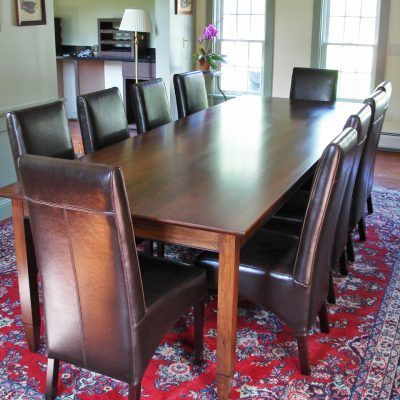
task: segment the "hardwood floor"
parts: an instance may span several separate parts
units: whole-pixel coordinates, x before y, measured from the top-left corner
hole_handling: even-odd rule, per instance
[[[380,186],[389,188],[400,189],[400,152],[378,151],[376,160],[375,171],[374,184]],[[80,130],[78,121],[74,120],[70,120],[69,125],[74,146],[77,154],[84,154]]]

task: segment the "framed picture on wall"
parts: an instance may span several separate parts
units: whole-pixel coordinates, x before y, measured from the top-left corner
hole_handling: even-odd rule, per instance
[[[16,17],[18,26],[41,25],[46,24],[46,19],[45,0],[16,0]]]
[[[193,4],[194,0],[175,0],[175,14],[193,14]]]

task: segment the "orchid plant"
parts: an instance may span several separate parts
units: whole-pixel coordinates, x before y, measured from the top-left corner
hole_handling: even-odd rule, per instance
[[[212,52],[212,45],[214,40],[218,34],[218,30],[215,25],[210,24],[204,28],[203,33],[198,39],[199,46],[203,44],[203,47],[199,47],[198,51],[193,55],[196,61],[200,61],[200,64],[206,63],[214,70],[218,68],[218,63],[225,62],[224,56]]]

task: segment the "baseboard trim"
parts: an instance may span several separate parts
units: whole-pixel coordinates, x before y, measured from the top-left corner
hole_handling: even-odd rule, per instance
[[[0,199],[0,221],[2,221],[12,216],[12,212],[11,201],[8,199]]]
[[[386,133],[381,133],[378,148],[384,150],[396,151],[400,151],[400,134],[398,133],[394,133],[384,132]]]

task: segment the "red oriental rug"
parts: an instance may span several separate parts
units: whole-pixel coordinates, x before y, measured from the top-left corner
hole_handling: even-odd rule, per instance
[[[236,399],[400,399],[400,206],[400,191],[376,188],[373,194],[376,213],[367,217],[367,242],[361,244],[356,236],[356,262],[351,266],[349,277],[336,276],[337,304],[329,307],[331,331],[329,335],[321,334],[316,324],[312,329],[310,339],[312,371],[310,378],[299,374],[296,344],[288,329],[272,314],[256,306],[239,310],[237,338],[237,358],[236,371],[230,397]],[[216,299],[210,297],[206,310],[204,364],[197,366],[192,365],[192,316],[189,312],[177,323],[157,349],[143,379],[142,399],[183,399],[210,400],[216,398],[215,374],[216,348]],[[43,399],[46,369],[45,347],[44,339],[38,355],[28,352],[22,329],[13,244],[12,224],[9,220],[0,225],[0,399]],[[127,394],[127,385],[68,364],[62,364],[57,399],[72,400],[123,399]],[[167,256],[189,262],[197,252],[173,246],[167,246]]]

